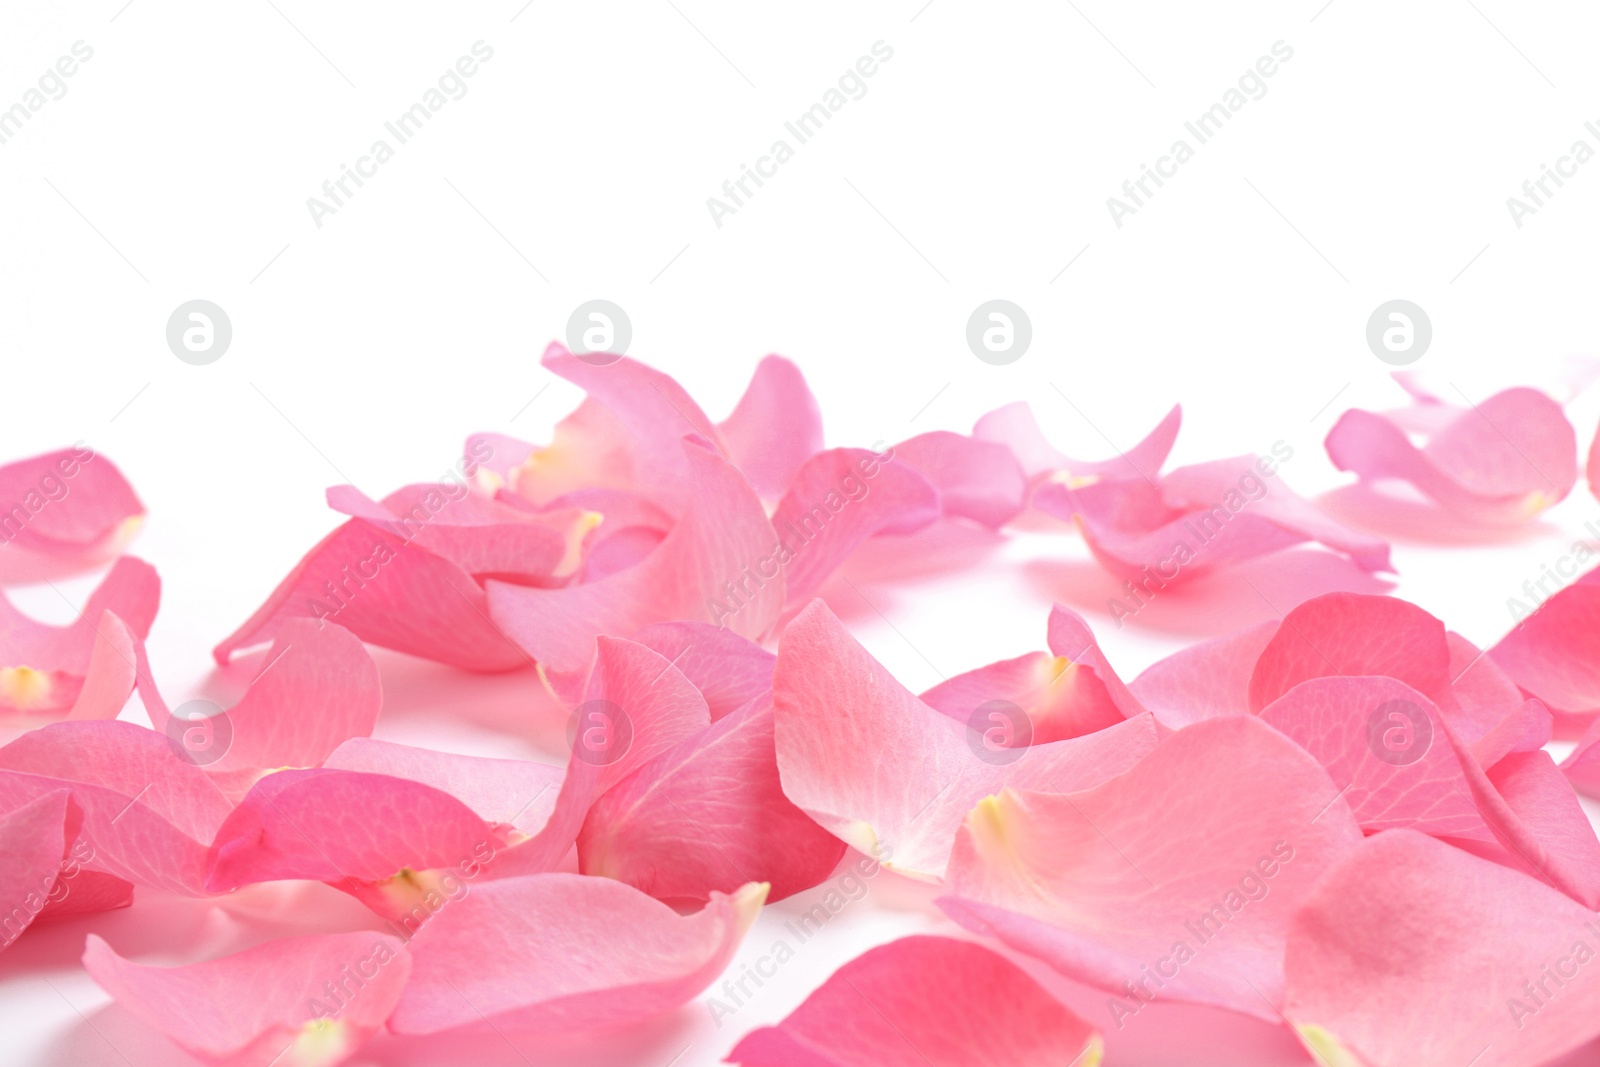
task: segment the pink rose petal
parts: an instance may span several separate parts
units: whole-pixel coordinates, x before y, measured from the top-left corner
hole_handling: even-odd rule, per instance
[[[140,965],[118,955],[101,937],[90,934],[82,960],[91,977],[122,1006],[203,1062],[219,1067],[332,1067],[353,1055],[384,1023],[404,991],[413,961],[398,939],[367,931],[278,939],[218,959],[175,967]]]
[[[818,405],[797,365],[782,357],[770,354],[760,361],[746,390],[732,413],[718,427],[731,459],[764,499],[777,500],[784,494],[805,461],[823,448],[822,418]]]
[[[388,1025],[398,1034],[425,1034],[446,1030],[575,1031],[620,1025],[676,1008],[703,990],[722,972],[762,905],[767,887],[756,882],[729,896],[717,892],[702,911],[686,916],[618,881],[553,872],[487,882],[442,909],[409,943],[415,972]]]
[[[42,581],[90,569],[120,554],[141,527],[145,509],[126,479],[110,460],[82,444],[0,466],[0,585]]]
[[[844,965],[779,1024],[751,1032],[732,1050],[727,1061],[749,1067],[1046,1067],[1099,1062],[1102,1042],[1093,1027],[1058,1002],[1016,965],[981,945],[942,937],[912,936],[877,947]]]

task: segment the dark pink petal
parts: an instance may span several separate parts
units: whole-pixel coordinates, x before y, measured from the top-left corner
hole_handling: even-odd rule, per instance
[[[276,640],[242,698],[221,715],[221,724],[198,723],[188,728],[174,717],[157,690],[147,667],[140,672],[140,694],[155,728],[185,743],[190,728],[202,730],[203,740],[190,757],[213,773],[319,766],[344,740],[370,735],[383,703],[378,669],[359,639],[341,626],[309,619],[288,619],[276,629]]]
[[[1332,674],[1381,675],[1400,680],[1442,706],[1454,703],[1449,691],[1450,652],[1442,623],[1424,610],[1398,598],[1349,593],[1331,593],[1306,601],[1289,612],[1257,660],[1249,688],[1250,710],[1258,712],[1303,681]]]
[[[833,835],[900,872],[931,881],[943,875],[957,828],[974,803],[1006,786],[1062,792],[1088,788],[1128,768],[1156,745],[1154,719],[1144,715],[1086,736],[1008,751],[986,745],[986,730],[1023,727],[1018,722],[981,720],[972,726],[935,711],[904,688],[854,640],[822,602],[813,602],[788,625],[780,646],[773,693],[777,758],[785,795]]]
[[[77,828],[69,832],[67,827],[71,797],[69,790],[57,789],[39,795],[11,810],[0,811],[0,914],[0,951],[10,946],[44,910],[56,892],[64,853]]]
[[[803,605],[860,544],[879,534],[912,534],[940,518],[940,495],[928,478],[892,455],[877,454],[865,449],[841,448],[816,454],[803,465],[772,515],[771,524],[776,533],[776,543],[761,555],[763,567],[769,560],[781,570],[790,606]]]
[[[108,459],[81,445],[0,466],[0,584],[35,582],[84,571],[117,556],[138,532],[146,511],[123,475]]]
[[[1069,1064],[1099,1064],[1102,1042],[1094,1028],[1062,1005],[1016,965],[981,945],[942,937],[912,936],[873,949],[843,966],[778,1025],[754,1030],[734,1048],[727,1060],[748,1067],[1062,1067]]]
[[[633,634],[631,640],[644,645],[666,658],[700,691],[708,706],[712,721],[716,721],[755,701],[763,701],[770,694],[775,655],[724,627],[692,622],[668,622],[651,625]]]
[[[502,671],[526,665],[529,659],[490,620],[487,599],[477,582],[458,565],[356,518],[338,527],[304,557],[249,620],[213,650],[218,663],[226,664],[234,651],[272,640],[287,619],[309,618],[336,622],[366,642],[471,670]]]
[[[725,968],[765,899],[765,885],[749,884],[731,896],[716,893],[702,911],[686,916],[618,881],[570,874],[550,873],[485,882],[443,908],[409,943],[415,973],[388,1025],[399,1034],[423,1034],[458,1028],[533,1031],[591,1030],[643,1019],[678,1007],[703,990]]]
[[[1175,405],[1145,439],[1113,459],[1089,462],[1071,459],[1053,448],[1040,430],[1026,402],[1016,402],[980,417],[974,429],[974,437],[1004,445],[1011,448],[1029,479],[1059,471],[1074,479],[1109,480],[1139,480],[1156,477],[1171,451],[1181,424],[1181,407]]]
[[[1193,644],[1151,665],[1129,685],[1130,692],[1165,725],[1174,729],[1217,716],[1250,713],[1249,685],[1257,660],[1276,634],[1280,623],[1271,619],[1235,633]]]
[[[1253,716],[1232,716],[1200,723],[1175,733],[1131,769],[1091,789],[1066,796],[1006,790],[974,808],[958,838],[950,866],[950,894],[938,902],[958,922],[1044,960],[1067,975],[1113,994],[1107,1008],[1118,1028],[1152,999],[1199,1002],[1273,1020],[1283,995],[1282,955],[1289,922],[1300,900],[1327,867],[1359,843],[1362,833],[1333,783],[1312,757]],[[1170,817],[1151,818],[1153,797]]]
[[[770,900],[779,900],[824,881],[842,857],[846,846],[810,819],[784,795],[776,766],[773,715],[769,704],[751,703],[661,754],[610,789],[590,808],[577,844],[583,873],[615,878],[664,901],[705,901],[713,891],[731,892],[750,880],[770,883]]]
[[[321,880],[358,895],[377,910],[385,897],[404,912],[418,874],[482,860],[505,845],[508,828],[487,822],[458,799],[428,785],[387,775],[330,769],[276,771],[257,782],[217,832],[211,852],[206,884],[212,892],[225,892],[251,883],[284,879]]]
[[[1444,737],[1439,709],[1427,697],[1394,678],[1343,674],[1307,679],[1261,710],[1261,718],[1300,745],[1323,765],[1366,834],[1394,828],[1409,828],[1440,837],[1472,837],[1491,842],[1493,837],[1474,804],[1459,757]]]
[[[66,787],[84,815],[80,838],[93,852],[83,866],[130,882],[188,895],[205,895],[206,848],[232,809],[225,796],[201,769],[178,757],[166,736],[130,723],[115,721],[58,722],[22,736],[0,749],[0,811]]]
[[[703,695],[667,659],[639,643],[601,636],[583,700],[574,710],[571,737],[572,750],[549,820],[532,836],[499,856],[492,869],[496,878],[554,870],[572,847],[593,804],[614,787],[658,755],[702,732],[710,723],[709,711]]]
[[[1488,657],[1524,692],[1541,700],[1555,715],[1558,736],[1575,737],[1600,714],[1600,569],[1590,571],[1543,602],[1489,650]]]
[[[374,932],[356,932],[277,939],[219,959],[173,967],[140,965],[123,958],[96,934],[88,937],[82,962],[92,978],[122,1006],[203,1062],[221,1067],[332,1067],[353,1055],[384,1023],[401,997],[414,963],[399,939]]]
[[[1456,515],[1479,521],[1521,521],[1532,517],[1565,497],[1577,479],[1576,435],[1560,404],[1535,389],[1521,387],[1505,390],[1467,409],[1462,409],[1430,435],[1423,448],[1413,445],[1405,430],[1389,416],[1358,410],[1346,411],[1324,442],[1330,458],[1339,469],[1355,473],[1364,481],[1391,479],[1406,482]]]
[[[944,431],[932,431],[912,438],[893,447],[894,460],[918,471],[936,488],[944,515],[964,517],[993,529],[999,529],[1020,514],[1026,506],[1028,495],[1027,478],[1012,451],[1002,444]]]
[[[746,390],[732,413],[718,427],[732,463],[741,470],[762,497],[774,501],[782,496],[807,458],[823,449],[823,433],[820,409],[797,365],[779,356],[769,354],[759,363]]]
[[[495,622],[549,673],[567,674],[588,668],[599,634],[631,634],[652,623],[679,620],[722,623],[741,636],[759,638],[773,625],[783,602],[784,579],[775,562],[769,573],[755,574],[760,562],[774,556],[776,538],[761,503],[738,472],[705,442],[685,439],[673,444],[692,472],[692,494],[680,521],[654,551],[632,568],[593,582],[557,589],[526,588],[492,581],[488,584],[488,604]]]
[[[1038,744],[1090,734],[1143,713],[1144,709],[1123,684],[1104,657],[1083,618],[1057,604],[1051,611],[1048,634],[1051,654],[1035,653],[996,663],[949,679],[920,695],[920,701],[965,724],[985,704],[997,700],[1016,705],[1027,715],[1031,728],[1022,744]]]
[[[1600,969],[1593,965],[1600,929],[1596,914],[1534,880],[1410,831],[1390,831],[1368,839],[1337,864],[1315,888],[1291,924],[1286,953],[1287,990],[1284,1011],[1321,1062],[1341,1067],[1516,1067],[1547,1063],[1600,1035]]]
[[[529,836],[545,824],[555,804],[565,769],[561,767],[528,761],[460,755],[360,737],[341,743],[323,764],[325,768],[378,774],[418,782],[457,798],[487,823],[504,823]]]

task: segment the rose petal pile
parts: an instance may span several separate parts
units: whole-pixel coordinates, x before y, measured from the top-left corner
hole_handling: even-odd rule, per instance
[[[588,393],[543,447],[488,433],[471,437],[456,475],[373,499],[346,485],[326,495],[341,520],[214,651],[219,664],[261,649],[243,697],[209,717],[169,707],[145,650],[161,589],[152,566],[122,554],[144,510],[115,466],[82,446],[0,467],[0,582],[24,583],[113,563],[73,624],[50,627],[0,603],[0,890],[6,948],[35,923],[135,906],[147,891],[208,898],[266,882],[322,881],[365,907],[371,920],[178,965],[89,932],[82,965],[125,1010],[203,1063],[332,1066],[373,1037],[475,1032],[596,1035],[678,1009],[721,981],[762,909],[855,867],[932,886],[925,934],[876,946],[846,963],[780,1022],[746,1032],[728,1058],[747,1067],[1050,1065],[1116,1063],[1124,1031],[1171,1005],[1259,1020],[1329,1067],[1459,1067],[1591,1062],[1600,1044],[1600,845],[1578,795],[1600,796],[1600,569],[1575,580],[1487,650],[1404,599],[1326,590],[1264,624],[1196,643],[1125,680],[1079,614],[1054,605],[1038,647],[912,693],[858,643],[829,604],[864,555],[909,557],[929,571],[961,565],[934,549],[940,527],[974,527],[995,544],[1018,521],[1083,537],[1093,558],[1130,587],[1234,569],[1273,552],[1334,553],[1366,571],[1391,571],[1388,545],[1283,486],[1272,456],[1226,458],[1163,470],[1180,429],[1178,408],[1127,453],[1087,463],[1060,454],[1021,403],[985,415],[970,435],[935,430],[889,446],[824,448],[820,409],[794,364],[768,356],[730,416],[714,422],[673,379],[629,358],[576,356],[552,345],[542,363]],[[1523,387],[1459,409],[1404,381],[1416,404],[1386,415],[1347,411],[1326,440],[1333,464],[1373,483],[1403,483],[1447,524],[1529,521],[1578,483],[1577,438],[1558,402]],[[369,644],[474,672],[529,670],[570,714],[566,765],[440,752],[379,739],[384,683]],[[1172,1061],[1194,1036],[1151,1024]],[[152,727],[119,718],[136,691]],[[1577,745],[1559,766],[1545,749],[1555,737]]]

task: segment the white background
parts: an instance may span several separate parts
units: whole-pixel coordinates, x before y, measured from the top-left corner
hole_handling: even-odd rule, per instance
[[[5,367],[0,457],[26,456],[81,439],[122,466],[151,511],[136,553],[156,564],[166,583],[151,654],[169,699],[235,691],[245,675],[209,676],[209,652],[333,522],[322,487],[350,480],[371,495],[444,473],[469,431],[498,430],[539,442],[579,395],[536,363],[579,302],[604,297],[631,315],[634,355],[676,375],[714,418],[727,413],[764,352],[796,359],[822,403],[830,444],[866,444],[936,428],[967,430],[984,410],[1025,398],[1060,448],[1088,459],[1131,445],[1177,400],[1187,415],[1175,463],[1293,445],[1282,478],[1309,495],[1341,484],[1319,443],[1345,406],[1392,407],[1403,398],[1363,340],[1369,312],[1393,297],[1418,302],[1433,319],[1434,344],[1415,369],[1450,401],[1481,400],[1509,384],[1556,385],[1563,357],[1595,352],[1597,160],[1516,228],[1505,201],[1564,153],[1600,113],[1594,14],[1578,4],[1309,2],[1202,5],[900,3],[755,6],[697,0],[314,5],[301,0],[100,0],[70,5],[8,3],[0,12],[0,108],[13,104],[80,39],[95,54],[0,152],[0,345]],[[1086,612],[1126,677],[1184,642],[1269,617],[1310,593],[1294,560],[1267,563],[1250,586],[1223,575],[1168,594],[1120,630],[1103,611],[1113,585],[1065,535],[1017,535],[980,569],[912,585],[862,585],[872,605],[837,603],[857,636],[910,688],[1040,646],[1052,599]],[[57,1065],[189,1062],[109,1003],[75,964],[88,929],[142,960],[170,962],[213,956],[280,933],[362,921],[362,910],[331,892],[256,889],[214,904],[143,893],[134,911],[40,928],[0,958],[0,1061]],[[554,1062],[713,1063],[748,1028],[779,1019],[845,959],[899,932],[947,927],[923,906],[931,894],[885,876],[719,1031],[700,1004],[593,1050],[543,1040],[372,1044],[358,1063]],[[1485,546],[1418,528],[1394,540],[1399,592],[1481,644],[1508,628],[1505,600],[1567,549],[1600,507],[1584,487],[1537,524]],[[557,761],[561,719],[526,674],[475,680],[381,653],[388,703],[378,736]],[[1294,58],[1139,212],[1116,227],[1105,205],[1281,39]],[[737,213],[715,226],[705,202],[758,157],[880,39],[894,58]],[[344,207],[315,226],[305,202],[358,157],[480,39],[494,56]],[[999,296],[1027,309],[1035,338],[1020,362],[994,368],[966,349],[964,323],[976,304]],[[231,349],[209,367],[180,363],[164,343],[168,314],[195,297],[221,304],[234,326]],[[1162,1019],[1185,1025],[1184,1009],[1155,1010],[1111,1043],[1111,1063],[1199,1063],[1147,1052]],[[811,894],[764,915],[740,959],[754,961]],[[64,621],[72,609],[47,587],[16,593],[30,611]],[[1276,1053],[1258,1062],[1300,1062],[1285,1036],[1239,1024]],[[1600,402],[1588,396],[1570,408],[1586,447]],[[1344,567],[1341,587],[1382,592],[1387,586]]]

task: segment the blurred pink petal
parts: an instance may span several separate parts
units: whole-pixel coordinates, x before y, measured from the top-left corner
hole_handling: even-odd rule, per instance
[[[983,716],[973,724],[959,722],[920,702],[860,646],[821,602],[813,602],[790,623],[783,637],[774,676],[774,706],[777,758],[785,795],[834,836],[902,873],[930,881],[943,876],[957,828],[974,803],[1007,785],[1060,792],[1088,788],[1128,768],[1156,745],[1154,720],[1145,715],[1086,736],[1007,751],[1009,745],[989,746],[986,731],[1026,729],[1020,708],[998,724]]]
[[[845,845],[813,821],[783,795],[776,762],[773,714],[769,703],[751,703],[654,758],[604,794],[590,809],[577,843],[582,872],[618,879],[666,902],[705,901],[713,891],[731,892],[750,880],[769,883],[772,902],[823,882],[844,854]]]
[[[783,495],[806,460],[824,448],[821,411],[797,365],[775,354],[762,358],[735,409],[718,427],[732,463],[745,475],[762,498],[775,501]]]
[[[841,967],[779,1024],[750,1032],[730,1053],[727,1061],[749,1067],[1047,1067],[1100,1062],[1101,1039],[1094,1028],[1062,1005],[1014,963],[978,944],[941,937],[911,936],[874,948]]]
[[[80,838],[93,850],[83,867],[132,882],[190,896],[205,896],[206,850],[231,810],[228,800],[201,769],[178,757],[166,736],[131,723],[115,720],[53,723],[0,747],[0,811],[65,787],[84,814]]]
[[[1549,1062],[1600,1035],[1600,969],[1588,966],[1600,928],[1596,914],[1532,879],[1415,833],[1394,830],[1367,839],[1336,865],[1312,892],[1290,926],[1286,955],[1287,990],[1284,1011],[1322,1062],[1344,1067],[1521,1067]]]
[[[729,897],[717,892],[702,911],[686,916],[618,881],[552,872],[484,883],[444,908],[409,943],[415,973],[388,1025],[399,1034],[424,1034],[453,1029],[557,1032],[599,1029],[647,1018],[680,1006],[706,988],[723,971],[761,907],[767,888],[759,882],[745,886]]]
[[[685,438],[671,444],[692,473],[692,494],[681,519],[655,550],[631,568],[594,582],[557,589],[534,589],[493,581],[487,584],[489,610],[496,624],[547,672],[566,675],[588,668],[599,634],[630,634],[652,623],[681,620],[721,623],[743,637],[759,638],[772,626],[783,603],[784,577],[774,558],[777,539],[759,500],[735,469],[704,441]],[[762,569],[762,561],[772,562],[770,571]]]
[[[1490,649],[1487,656],[1524,692],[1542,701],[1556,717],[1557,736],[1576,737],[1600,716],[1600,569],[1589,571],[1547,599],[1534,610]]]
[[[1175,405],[1145,439],[1113,459],[1088,462],[1071,459],[1052,447],[1037,424],[1027,402],[1016,402],[997,409],[980,418],[974,428],[974,437],[1010,447],[1029,479],[1061,471],[1071,478],[1099,480],[1137,480],[1157,475],[1171,451],[1181,424],[1181,407]]]
[[[0,951],[10,946],[41,913],[54,896],[66,849],[77,833],[77,826],[68,828],[71,793],[65,789],[56,789],[36,796],[13,809],[0,811],[0,854],[5,860],[0,866],[0,900],[5,910],[0,915]]]
[[[934,431],[916,436],[893,447],[895,461],[919,472],[937,489],[943,515],[964,517],[992,529],[999,529],[1020,514],[1026,506],[1028,497],[1027,479],[1013,452],[1003,444],[944,431]]]
[[[139,965],[120,956],[101,938],[90,933],[82,960],[91,977],[124,1008],[205,1063],[221,1067],[331,1067],[348,1059],[382,1026],[400,998],[413,964],[399,939],[370,931],[277,939],[219,959],[173,967]]]
[[[1290,918],[1312,884],[1361,840],[1361,832],[1335,786],[1314,759],[1276,731],[1251,717],[1233,716],[1200,723],[1175,733],[1131,769],[1091,789],[1066,796],[1008,790],[977,805],[962,828],[950,863],[949,892],[938,904],[960,923],[1040,958],[1071,977],[1111,993],[1108,1018],[1119,1028],[1153,999],[1205,1003],[1274,1021],[1283,996],[1282,954]]]
[[[1467,408],[1451,409],[1453,417],[1429,433],[1422,448],[1413,445],[1404,428],[1391,416],[1354,409],[1345,412],[1329,434],[1324,445],[1335,466],[1366,481],[1389,479],[1406,482],[1456,515],[1476,521],[1523,521],[1536,515],[1568,495],[1577,478],[1576,435],[1560,404],[1535,389],[1514,387]]]
[[[0,466],[0,584],[20,584],[65,576],[93,568],[121,553],[141,527],[146,510],[127,481],[110,460],[82,444]]]

